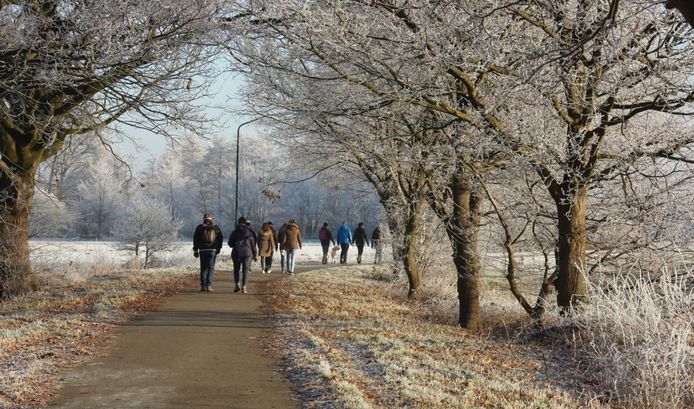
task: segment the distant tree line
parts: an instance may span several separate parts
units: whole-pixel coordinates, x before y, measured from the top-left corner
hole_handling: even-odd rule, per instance
[[[174,236],[184,240],[190,238],[203,213],[210,212],[226,234],[234,228],[235,162],[235,145],[219,138],[207,140],[188,135],[160,156],[150,161],[144,169],[136,172],[126,164],[132,160],[120,161],[96,138],[75,137],[67,141],[65,149],[41,164],[37,173],[35,201],[30,220],[30,237],[132,241],[132,230],[126,227],[137,222],[137,215],[158,210],[150,216],[176,227]],[[294,183],[284,183],[299,180],[302,174],[285,165],[287,159],[279,154],[271,140],[251,134],[241,140],[238,213],[258,224],[270,220],[279,225],[292,217],[299,223],[306,238],[315,238],[324,221],[336,228],[343,219],[351,225],[362,221],[368,226],[375,226],[381,213],[377,199],[363,183],[349,174],[342,174],[339,181],[330,182],[319,177]]]

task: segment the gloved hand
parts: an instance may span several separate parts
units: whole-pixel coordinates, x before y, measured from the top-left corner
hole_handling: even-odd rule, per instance
[[[196,259],[197,258],[199,257],[199,253],[198,251],[194,251],[193,255]]]
[[[216,249],[215,251],[215,255],[218,255],[220,253],[220,249]]]

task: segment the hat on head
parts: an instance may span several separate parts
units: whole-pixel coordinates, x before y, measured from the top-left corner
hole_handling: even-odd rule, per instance
[[[244,224],[248,222],[248,220],[244,217],[240,217],[238,220],[238,224]]]
[[[211,221],[213,220],[213,216],[211,214],[205,213],[204,212],[203,219],[203,220],[207,220]]]
[[[324,222],[323,227],[327,227],[328,225],[328,223],[325,223]]]
[[[365,223],[361,222],[359,223],[358,224],[359,228],[360,227],[364,225],[364,224]]]
[[[267,224],[269,225],[273,225],[272,221],[268,221]]]

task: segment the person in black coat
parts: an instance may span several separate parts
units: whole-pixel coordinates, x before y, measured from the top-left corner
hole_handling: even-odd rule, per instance
[[[205,213],[203,216],[203,223],[196,227],[193,238],[193,253],[195,257],[200,259],[200,281],[201,291],[213,291],[211,287],[216,257],[221,250],[223,242],[223,235],[220,228],[213,223],[213,215]]]
[[[245,217],[240,217],[236,228],[231,234],[229,238],[228,244],[232,249],[232,258],[234,270],[235,287],[234,292],[239,292],[246,293],[247,289],[248,277],[250,273],[250,266],[251,260],[257,260],[257,246],[256,235],[249,225]],[[243,267],[243,278],[240,274]]]
[[[336,244],[331,232],[328,228],[328,223],[324,223],[322,228],[319,231],[319,238],[323,251],[322,264],[326,264],[328,257],[328,253],[331,243],[334,245]]]
[[[358,249],[357,262],[360,265],[365,243],[368,247],[369,242],[367,233],[362,222],[360,222],[357,228],[354,232],[353,240]]]

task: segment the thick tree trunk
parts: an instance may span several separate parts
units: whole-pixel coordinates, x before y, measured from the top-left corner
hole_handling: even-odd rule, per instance
[[[454,177],[451,187],[454,208],[452,220],[447,227],[448,234],[452,242],[454,263],[457,271],[457,286],[459,302],[459,323],[462,328],[475,329],[479,327],[480,321],[479,279],[481,267],[478,252],[478,241],[480,217],[479,210],[481,203],[481,197],[479,189],[475,184],[471,176],[463,174]]]
[[[0,220],[0,298],[7,298],[36,289],[37,284],[36,277],[32,271],[29,254],[28,237],[28,225],[34,191],[33,181],[34,169],[28,169],[20,174],[16,173],[8,175],[6,171],[0,176],[0,193],[1,197]]]
[[[557,271],[557,278],[556,282],[558,306],[565,312],[585,300],[587,293],[585,277],[586,267],[586,243],[587,239],[586,224],[587,188],[581,188],[574,195],[557,200],[558,220],[558,237],[556,257]]]

